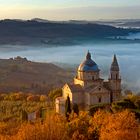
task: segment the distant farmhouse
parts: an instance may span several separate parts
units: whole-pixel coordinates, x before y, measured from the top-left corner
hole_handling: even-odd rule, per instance
[[[108,81],[104,81],[104,79],[101,79],[100,76],[100,69],[99,69],[97,64],[91,59],[91,55],[89,51],[86,56],[86,59],[80,64],[78,68],[76,77],[74,78],[74,82],[71,84],[65,84],[63,88],[62,89],[63,92],[62,97],[60,97],[56,98],[56,112],[60,113],[64,113],[65,111],[65,103],[67,99],[68,95],[72,104],[77,104],[78,106],[79,107],[86,110],[92,105],[100,103],[110,103],[114,101],[119,100],[121,95],[121,80],[120,76],[119,67],[117,60],[116,55],[114,55],[113,61],[111,65],[109,77]]]

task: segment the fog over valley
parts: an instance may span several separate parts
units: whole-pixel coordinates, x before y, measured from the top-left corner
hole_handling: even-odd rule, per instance
[[[139,55],[140,51],[140,44],[138,43],[97,43],[94,42],[90,43],[85,43],[77,45],[59,46],[39,45],[33,46],[27,45],[29,46],[19,45],[0,45],[0,58],[9,58],[18,56],[25,57],[30,60],[40,62],[48,62],[56,64],[64,68],[70,68],[74,70],[76,73],[76,69],[81,62],[82,61],[83,61],[88,50],[91,52],[93,60],[96,62],[101,70],[101,77],[105,78],[106,79],[108,78],[110,66],[112,61],[113,54],[116,54],[117,56],[120,67],[122,79],[123,79],[123,85],[125,89],[130,89],[135,91],[138,92],[140,91],[140,86],[139,88],[140,82],[140,59]],[[134,39],[135,35],[129,36],[131,35],[127,36]],[[138,33],[136,36],[138,37]],[[139,36],[140,38],[140,33]]]

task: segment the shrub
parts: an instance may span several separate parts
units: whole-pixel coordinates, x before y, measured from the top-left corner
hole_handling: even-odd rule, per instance
[[[117,110],[126,109],[136,109],[137,108],[133,102],[129,99],[125,99],[121,101],[118,101],[112,104],[112,108],[117,111]]]
[[[100,109],[104,109],[109,106],[111,106],[107,103],[99,103],[101,104],[97,104],[90,107],[89,112],[91,116],[95,114],[94,113]]]

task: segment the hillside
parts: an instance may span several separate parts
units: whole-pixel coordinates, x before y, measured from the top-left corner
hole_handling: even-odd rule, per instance
[[[116,28],[112,26],[93,23],[86,23],[84,24],[80,22],[78,24],[74,22],[57,22],[37,20],[30,20],[26,21],[18,20],[10,20],[6,19],[8,20],[1,20],[0,23],[0,44],[55,44],[55,45],[59,44],[63,45],[64,44],[74,43],[80,40],[95,39],[104,39],[113,36],[121,36],[128,35],[128,33],[132,32],[136,31],[135,30]]]
[[[119,19],[121,20],[116,20],[106,21],[108,20],[104,21],[98,21],[92,22],[98,24],[99,24],[112,26],[117,27],[123,28],[140,29],[140,19]]]
[[[5,59],[0,59],[0,92],[10,92],[19,91],[37,93],[46,93],[51,89],[53,88],[62,86],[65,82],[70,81],[72,75],[61,68],[53,64],[49,63],[40,63],[28,61],[26,58],[16,57],[17,58]]]

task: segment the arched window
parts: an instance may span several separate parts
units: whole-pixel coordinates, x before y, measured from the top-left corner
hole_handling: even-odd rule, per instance
[[[95,80],[94,76],[92,76],[92,80]]]

